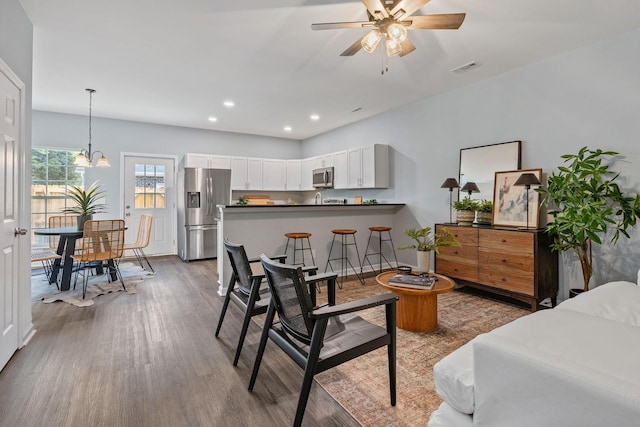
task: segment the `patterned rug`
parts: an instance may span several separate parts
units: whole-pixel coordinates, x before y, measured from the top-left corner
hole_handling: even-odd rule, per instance
[[[317,375],[314,379],[364,426],[426,426],[430,414],[440,405],[441,401],[435,392],[432,371],[435,363],[479,334],[484,333],[529,313],[528,310],[502,302],[459,291],[438,295],[438,310],[439,326],[435,331],[428,333],[418,333],[397,329],[397,402],[395,407],[390,406],[386,348],[380,349]],[[367,278],[365,287],[356,281],[345,282],[343,289],[337,289],[337,304],[385,292],[376,283],[374,278]],[[374,308],[360,313],[361,317],[381,326],[385,325],[384,308]],[[318,299],[326,298],[326,292],[322,292]]]
[[[94,304],[93,299],[98,296],[114,292],[124,292],[123,287],[119,280],[109,283],[107,275],[93,276],[89,277],[85,298],[82,297],[82,278],[80,275],[76,288],[68,291],[58,291],[55,286],[48,283],[47,278],[44,274],[40,274],[32,276],[32,301],[36,301],[40,300],[44,303],[51,303],[60,301],[80,307],[86,307]],[[126,294],[137,294],[137,284],[156,275],[143,269],[140,266],[130,262],[121,262],[120,269],[126,289]],[[75,273],[72,279],[72,284],[75,277]]]

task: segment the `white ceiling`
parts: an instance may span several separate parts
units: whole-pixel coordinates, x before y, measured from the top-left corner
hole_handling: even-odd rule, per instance
[[[640,0],[433,0],[415,14],[467,12],[466,19],[459,30],[410,31],[408,35],[417,48],[411,55],[389,59],[389,72],[381,75],[382,56],[361,51],[351,58],[338,55],[367,31],[362,29],[311,31],[311,23],[367,20],[365,8],[359,1],[325,0],[20,0],[34,27],[33,109],[84,115],[88,114],[88,96],[84,88],[96,89],[93,99],[93,116],[297,139],[301,140],[426,97],[443,92],[612,35],[640,27]],[[475,60],[480,66],[464,74],[454,74],[450,70]],[[231,110],[222,105],[228,98],[236,103]],[[313,112],[321,117],[317,122],[309,119]],[[217,123],[208,122],[209,115],[218,117]],[[294,128],[290,133],[283,130],[285,124]]]

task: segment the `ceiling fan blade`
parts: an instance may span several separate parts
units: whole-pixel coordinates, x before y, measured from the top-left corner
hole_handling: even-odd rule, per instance
[[[315,23],[311,25],[311,30],[328,30],[337,29],[354,28],[373,27],[375,23],[368,21],[362,21],[358,22],[346,22],[324,23]]]
[[[343,52],[339,55],[342,56],[352,56],[357,53],[361,48],[362,50],[362,39],[366,36],[363,36],[363,37],[359,39],[353,44]]]
[[[390,10],[390,15],[397,19],[402,19],[403,16],[408,16],[412,14],[420,8],[428,3],[431,0],[400,0],[397,5]]]
[[[464,21],[466,14],[464,13],[455,13],[453,14],[440,14],[421,16],[412,16],[400,22],[407,26],[407,29],[458,29]]]
[[[385,18],[389,16],[388,10],[384,7],[382,0],[361,0],[371,15],[378,19],[381,14]]]
[[[402,50],[399,56],[401,57],[406,55],[412,52],[416,49],[415,45],[408,39],[410,38],[406,38],[401,44]]]

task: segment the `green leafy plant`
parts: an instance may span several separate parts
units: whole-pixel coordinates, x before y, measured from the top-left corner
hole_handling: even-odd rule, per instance
[[[635,225],[640,213],[640,196],[630,197],[624,195],[616,182],[619,174],[609,169],[609,163],[604,163],[619,154],[613,151],[593,150],[584,147],[576,154],[566,154],[561,157],[568,166],[560,166],[558,172],[549,175],[547,188],[536,189],[543,197],[542,205],[549,206],[552,220],[547,226],[547,231],[555,238],[551,248],[556,251],[575,250],[581,263],[585,292],[589,289],[589,281],[593,273],[593,243],[602,244],[602,238],[609,230],[613,230],[611,241],[614,245],[622,235],[629,239],[628,228]]]
[[[467,196],[460,200],[456,201],[452,203],[453,208],[458,211],[476,211],[479,205],[478,201],[474,200]]]
[[[413,249],[419,251],[434,251],[439,254],[438,248],[441,247],[460,246],[459,241],[448,228],[444,228],[439,232],[431,235],[432,230],[429,226],[424,228],[414,228],[403,231],[407,236],[415,240],[416,244],[400,247],[397,249],[402,250]]]
[[[366,200],[362,202],[362,205],[374,205],[378,204],[378,203],[376,199],[369,199],[371,200]]]
[[[238,205],[247,205],[249,201],[248,198],[244,197],[245,196],[240,196],[238,201],[237,204]]]
[[[489,200],[484,199],[478,203],[477,202],[477,206],[476,211],[480,212],[491,213],[493,210],[493,202]]]
[[[76,214],[80,216],[90,216],[94,214],[106,212],[107,210],[107,205],[98,202],[105,194],[100,185],[96,181],[86,190],[80,186],[71,186],[67,191],[67,196],[77,204],[74,206],[68,207],[62,210],[63,213],[69,213]]]

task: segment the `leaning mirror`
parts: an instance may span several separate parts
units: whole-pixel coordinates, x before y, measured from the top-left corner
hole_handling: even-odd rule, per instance
[[[493,200],[494,179],[496,171],[507,171],[516,170],[521,168],[521,140],[467,148],[460,149],[460,161],[459,178],[460,188],[469,182],[475,182],[481,192],[471,194],[471,199],[484,199]],[[466,197],[468,193],[460,191],[459,198]]]

